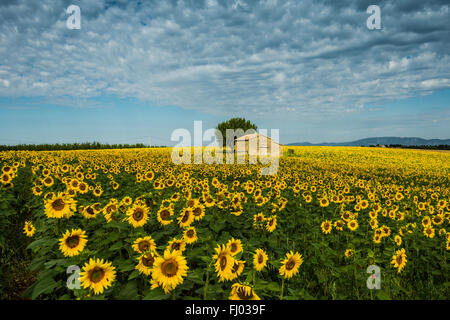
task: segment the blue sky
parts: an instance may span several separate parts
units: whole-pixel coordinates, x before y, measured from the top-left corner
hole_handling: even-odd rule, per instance
[[[415,0],[378,1],[382,15],[382,30],[366,29],[367,8],[373,1],[350,1],[308,0],[297,2],[271,0],[251,1],[224,0],[192,1],[108,1],[102,0],[44,1],[8,0],[0,2],[0,119],[0,144],[101,141],[107,143],[146,143],[171,145],[170,136],[173,130],[183,127],[193,132],[193,120],[202,120],[204,129],[215,127],[218,122],[237,116],[249,119],[263,129],[280,129],[280,142],[338,142],[376,136],[413,136],[425,138],[450,138],[450,14],[448,2]],[[71,4],[79,5],[81,12],[81,30],[66,29],[66,8]]]

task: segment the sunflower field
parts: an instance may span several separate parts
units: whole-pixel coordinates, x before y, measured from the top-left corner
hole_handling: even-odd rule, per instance
[[[450,153],[394,149],[343,147],[287,147],[276,175],[261,175],[258,164],[189,164],[176,165],[171,162],[171,148],[53,151],[0,151],[0,244],[2,263],[0,295],[11,298],[9,291],[19,281],[23,288],[17,296],[27,299],[270,299],[446,299],[450,297],[449,257],[450,241]],[[379,267],[379,288],[368,289],[368,266]]]

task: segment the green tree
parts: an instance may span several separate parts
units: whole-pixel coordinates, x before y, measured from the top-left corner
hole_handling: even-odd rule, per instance
[[[228,143],[228,147],[232,147],[234,143],[234,138],[237,138],[243,135],[248,130],[252,129],[256,131],[257,130],[257,126],[249,121],[243,118],[233,118],[226,121],[222,122],[217,125],[216,130],[219,132],[216,132],[216,136],[218,143],[222,142],[222,146]],[[236,130],[241,129],[241,132],[235,132],[234,136],[229,138],[227,143],[227,139],[226,130],[228,129]],[[217,133],[220,132],[220,134]]]

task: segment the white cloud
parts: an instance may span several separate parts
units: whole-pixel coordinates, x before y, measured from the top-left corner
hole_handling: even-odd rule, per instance
[[[79,1],[82,18],[82,30],[68,30],[65,26],[65,2],[45,0],[38,2],[16,1],[0,10],[0,76],[3,84],[0,88],[0,96],[43,96],[56,98],[64,96],[86,99],[104,94],[114,94],[120,97],[133,97],[162,105],[174,105],[216,114],[231,114],[255,111],[268,118],[276,110],[292,118],[292,113],[311,114],[350,112],[359,110],[361,105],[416,95],[450,87],[450,45],[447,38],[450,27],[448,6],[419,1],[388,3],[381,7],[383,31],[370,31],[364,26],[368,15],[359,2],[348,2],[347,6],[330,1],[277,2],[209,1],[204,3],[187,1],[154,3],[127,1],[111,6],[105,1]]]

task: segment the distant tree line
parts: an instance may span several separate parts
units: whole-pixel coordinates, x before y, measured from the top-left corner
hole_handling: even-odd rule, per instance
[[[86,142],[84,143],[66,143],[58,144],[60,143],[52,144],[31,144],[9,145],[0,145],[0,151],[47,151],[70,150],[83,150],[106,149],[117,149],[140,148],[146,148],[150,147],[141,143],[135,144],[104,144],[97,142]],[[154,147],[166,147],[164,146],[151,146]]]
[[[419,149],[438,150],[450,150],[450,145],[421,145],[417,146],[411,145],[406,146],[406,145],[395,144],[391,144],[386,147],[393,148],[400,148]]]

